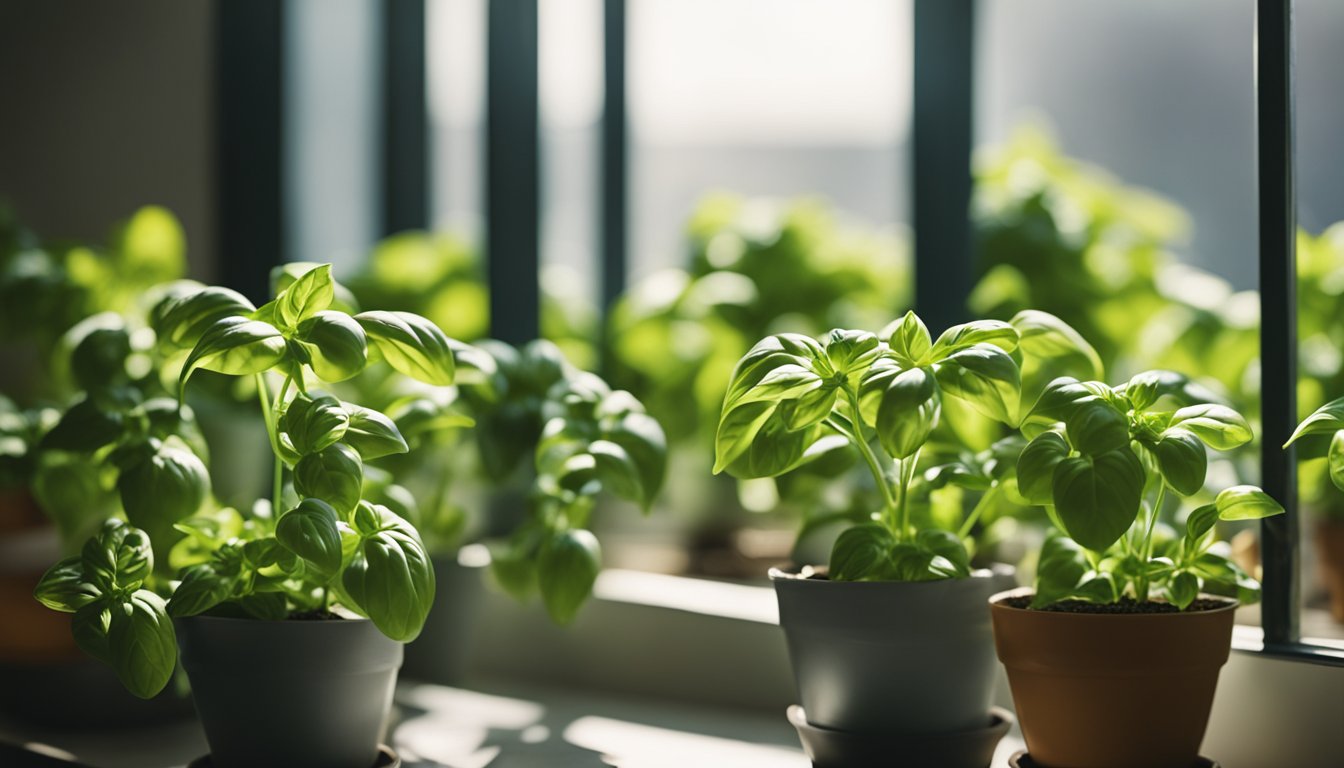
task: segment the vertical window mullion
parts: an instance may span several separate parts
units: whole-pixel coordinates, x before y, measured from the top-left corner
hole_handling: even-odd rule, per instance
[[[604,46],[603,68],[604,96],[601,127],[601,207],[600,240],[601,258],[600,295],[602,320],[599,330],[600,350],[607,351],[608,314],[614,303],[626,288],[628,269],[628,116],[626,100],[626,0],[603,0]]]
[[[259,305],[269,297],[269,269],[283,261],[284,239],[283,171],[282,154],[283,130],[284,3],[261,0],[215,3],[215,203],[217,214],[214,221],[219,282],[240,292]]]
[[[382,134],[382,206],[381,233],[387,235],[410,229],[423,229],[429,226],[428,136],[425,0],[388,0],[382,6],[383,117]]]
[[[492,337],[517,345],[538,337],[540,310],[539,269],[538,0],[489,0],[488,7],[487,100],[486,240]]]
[[[1299,560],[1299,532],[1295,451],[1281,449],[1296,424],[1297,351],[1295,238],[1296,230],[1292,0],[1257,0],[1256,78],[1259,205],[1259,270],[1261,313],[1262,434],[1261,438],[1263,488],[1285,506],[1287,514],[1262,520],[1263,582],[1262,622],[1267,647],[1293,644],[1299,640],[1298,612],[1300,583]]]
[[[965,304],[972,284],[973,268],[969,209],[972,189],[970,165],[973,127],[972,80],[975,0],[914,0],[913,177],[913,210],[915,285],[915,305],[922,318],[935,333],[965,319]]]

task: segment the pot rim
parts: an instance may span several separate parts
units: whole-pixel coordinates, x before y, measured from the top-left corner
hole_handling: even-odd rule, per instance
[[[1013,575],[1016,569],[1009,564],[995,563],[988,568],[973,569],[969,577],[940,579],[924,581],[833,581],[828,578],[812,578],[816,575],[826,575],[829,566],[795,565],[768,568],[768,576],[771,582],[801,583],[824,585],[843,585],[835,588],[853,589],[858,588],[872,589],[881,588],[918,588],[922,586],[952,584]]]
[[[1121,620],[1171,620],[1175,618],[1204,617],[1234,611],[1241,605],[1238,601],[1229,597],[1204,593],[1199,593],[1198,598],[1224,603],[1220,607],[1200,610],[1157,613],[1138,613],[1126,614],[1049,611],[1005,605],[1003,601],[1011,598],[1035,595],[1035,587],[1025,586],[999,592],[989,597],[988,602],[992,610],[1019,613],[1029,613],[1042,616],[1063,617],[1059,620],[1075,620],[1079,621],[1100,620],[1110,621]]]
[[[372,625],[371,619],[354,615],[344,615],[338,620],[329,619],[311,620],[296,620],[287,618],[279,620],[217,616],[199,614],[197,615],[173,618],[173,623],[197,621],[210,624],[242,626],[247,625],[275,627],[298,627],[339,626],[362,627]]]

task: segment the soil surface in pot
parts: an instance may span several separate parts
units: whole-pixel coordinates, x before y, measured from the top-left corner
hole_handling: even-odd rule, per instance
[[[1051,612],[1102,614],[1155,614],[1180,613],[1184,611],[1172,604],[1158,601],[1139,602],[1130,597],[1123,597],[1119,602],[1106,604],[1092,603],[1080,600],[1064,600],[1036,610]],[[1227,604],[1216,600],[1197,599],[1183,612],[1190,613],[1225,608]],[[1003,599],[998,602],[1005,606],[1022,609],[1030,609],[1031,596],[1018,596]]]
[[[345,620],[345,617],[330,611],[317,609],[312,610],[291,612],[288,617],[288,620],[303,621]]]

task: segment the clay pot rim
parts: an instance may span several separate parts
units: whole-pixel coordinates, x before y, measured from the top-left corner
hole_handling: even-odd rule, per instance
[[[242,626],[265,627],[271,631],[304,631],[301,630],[277,629],[281,627],[299,627],[338,626],[360,628],[370,626],[374,623],[368,618],[353,615],[344,615],[338,620],[325,619],[321,620],[307,619],[303,620],[285,619],[276,620],[203,615],[197,615],[173,618],[173,622],[199,622],[221,626]],[[356,631],[353,629],[345,631]]]
[[[1223,596],[1200,593],[1197,598],[1224,603],[1220,607],[1211,609],[1160,613],[1111,614],[1099,613],[1049,611],[1005,605],[1003,601],[1011,598],[1035,595],[1034,587],[1019,587],[994,594],[988,600],[991,610],[1021,614],[1029,614],[1051,618],[1046,620],[1073,621],[1158,621],[1183,620],[1195,617],[1206,617],[1236,610],[1241,605],[1237,600]]]
[[[910,589],[931,588],[936,585],[972,583],[984,579],[990,579],[1015,574],[1015,569],[1009,565],[996,563],[989,568],[974,569],[969,577],[941,579],[924,581],[833,581],[828,578],[819,579],[812,576],[827,574],[828,566],[797,565],[770,568],[768,574],[770,581],[794,584],[820,585],[812,588],[821,589]]]

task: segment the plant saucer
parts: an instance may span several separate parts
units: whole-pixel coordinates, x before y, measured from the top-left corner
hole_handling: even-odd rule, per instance
[[[401,768],[402,762],[400,758],[392,748],[386,745],[380,745],[376,761],[371,768]],[[187,768],[213,768],[213,764],[208,754],[190,763]]]
[[[938,766],[942,768],[989,768],[998,743],[1013,724],[1015,718],[1008,711],[995,707],[987,716],[986,727],[960,731],[937,733],[861,733],[817,727],[807,722],[804,708],[795,705],[788,708],[788,719],[798,732],[805,751],[815,768],[855,768],[863,766]]]
[[[1038,768],[1038,764],[1033,761],[1025,751],[1019,751],[1010,758],[1009,763],[1010,768]],[[1219,764],[1206,758],[1200,757],[1190,768],[1219,768]]]

